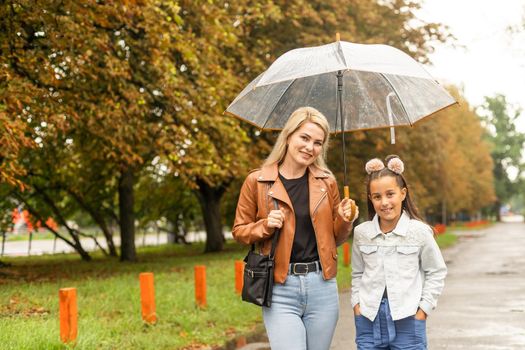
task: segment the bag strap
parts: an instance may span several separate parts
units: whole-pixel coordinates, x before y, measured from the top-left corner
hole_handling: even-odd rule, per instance
[[[274,258],[276,246],[279,238],[281,229],[277,228],[276,227],[272,240],[272,244],[271,251],[269,256],[270,260],[273,260]],[[279,208],[277,200],[274,197],[274,205],[276,210],[279,210]]]
[[[272,244],[271,251],[269,256],[270,260],[274,260],[275,251],[276,247],[280,234],[281,229],[276,228],[272,239]],[[275,210],[279,210],[279,208],[277,200],[274,198],[273,198]],[[251,247],[251,251],[255,251],[255,243],[252,243]]]

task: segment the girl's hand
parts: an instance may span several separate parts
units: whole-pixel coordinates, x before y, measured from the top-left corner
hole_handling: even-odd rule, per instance
[[[361,315],[360,310],[360,305],[358,304],[356,304],[353,309],[355,317],[356,316],[357,316]]]
[[[421,309],[419,307],[415,315],[415,319],[418,320],[426,320],[427,318],[427,317],[426,313]]]
[[[267,221],[267,226],[270,228],[281,228],[284,220],[284,213],[280,210],[271,210],[268,216]]]
[[[338,210],[338,214],[347,222],[352,222],[356,220],[359,214],[359,210],[357,206],[354,201],[355,200],[344,198],[339,205]]]

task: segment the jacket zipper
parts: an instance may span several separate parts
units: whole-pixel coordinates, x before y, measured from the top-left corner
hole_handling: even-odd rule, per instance
[[[315,226],[313,222],[313,217],[315,214],[320,204],[327,195],[327,193],[325,192],[316,205],[313,212],[311,217],[312,225],[316,239],[316,243],[317,241],[317,232],[315,228]],[[319,258],[319,263],[322,271],[324,271],[321,260],[321,255],[319,252],[319,246],[317,243],[317,251]],[[324,276],[322,273],[322,275],[324,281]]]
[[[323,195],[320,199],[316,205],[312,214],[315,215],[316,212],[319,206],[322,201],[327,195],[327,194],[325,191]]]

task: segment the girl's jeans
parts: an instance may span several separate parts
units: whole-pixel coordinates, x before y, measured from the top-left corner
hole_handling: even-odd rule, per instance
[[[270,308],[263,307],[263,316],[266,330],[270,341],[271,350],[329,350],[339,315],[339,303],[337,285],[335,278],[325,281],[322,276],[322,271],[308,273],[304,275],[288,275],[285,284],[275,284],[273,288],[272,304]]]
[[[392,320],[388,303],[388,299],[383,298],[377,315],[373,322],[361,315],[355,316],[356,336],[357,350],[377,350],[381,349],[400,350],[427,350],[426,329],[426,321],[422,320],[417,320],[412,316],[395,321]]]

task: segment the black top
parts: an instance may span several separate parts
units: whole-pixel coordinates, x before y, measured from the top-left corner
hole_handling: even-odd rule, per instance
[[[296,225],[290,263],[302,262],[310,262],[319,260],[315,233],[310,215],[309,204],[308,170],[302,177],[295,179],[286,179],[279,172],[279,177],[284,185],[292,204],[295,214]]]

